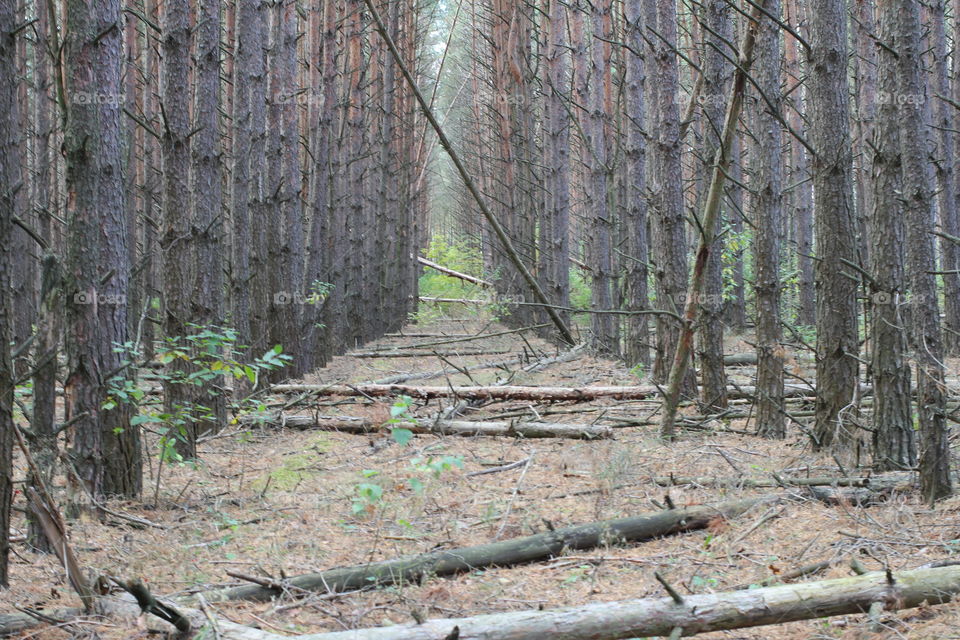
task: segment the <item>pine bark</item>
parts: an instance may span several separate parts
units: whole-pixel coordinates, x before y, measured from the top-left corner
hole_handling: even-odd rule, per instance
[[[122,24],[119,0],[106,0],[93,4],[72,0],[66,3],[66,31],[64,72],[68,89],[66,127],[63,147],[66,159],[67,225],[66,301],[68,332],[67,336],[66,419],[73,422],[73,440],[70,458],[84,489],[73,487],[69,512],[88,504],[86,491],[98,498],[107,494],[138,495],[142,480],[138,430],[129,425],[129,406],[121,402],[113,410],[105,407],[110,379],[123,374],[122,357],[114,348],[128,342],[126,298],[129,278],[122,177],[121,102]]]
[[[954,146],[956,108],[936,96],[930,102],[934,124],[933,135],[936,141],[937,161],[933,163],[936,172],[937,196],[937,207],[940,230],[955,237],[960,237],[960,217],[958,213],[958,193],[956,166],[956,150]],[[941,238],[939,244],[940,260],[939,269],[942,273],[945,320],[943,331],[944,351],[948,356],[960,355],[960,273],[956,273],[960,265],[960,246],[946,238]],[[924,5],[926,12],[926,23],[930,28],[929,37],[933,55],[932,78],[932,93],[941,96],[950,96],[950,81],[946,32],[946,0],[934,0]],[[959,67],[955,41],[953,65]]]
[[[7,247],[12,238],[17,192],[22,185],[21,171],[19,106],[16,91],[18,73],[16,66],[16,2],[12,0],[0,0],[0,247]],[[13,436],[14,376],[10,348],[14,301],[10,291],[12,265],[10,252],[0,250],[0,534],[0,587],[9,586],[8,571],[9,536],[13,481],[12,453],[14,440]]]
[[[677,317],[658,313],[656,323],[656,352],[653,373],[655,381],[665,382],[669,374],[681,333],[681,322],[677,319],[683,312],[687,282],[687,245],[683,207],[682,185],[678,177],[682,175],[681,144],[679,133],[679,72],[675,49],[677,45],[677,20],[676,3],[671,0],[646,0],[648,4],[647,16],[653,16],[649,23],[659,35],[649,37],[653,47],[654,82],[656,86],[655,107],[651,114],[650,134],[653,139],[651,158],[654,179],[652,204],[654,211],[652,230],[652,259],[658,308],[674,313]],[[690,367],[683,381],[681,392],[686,397],[696,397],[696,379]]]
[[[733,10],[724,0],[710,0],[703,5],[702,15],[704,38],[702,73],[703,77],[701,94],[703,139],[700,151],[702,168],[699,174],[709,176],[720,140],[726,103],[731,84],[733,68],[721,52],[726,53],[730,42],[735,41],[732,16]],[[723,282],[722,275],[724,240],[722,234],[717,234],[711,246],[705,267],[705,289],[698,303],[700,319],[697,328],[697,352],[701,374],[700,402],[704,412],[723,409],[728,404],[725,392],[727,384],[723,361]],[[697,210],[702,210],[709,186],[709,181],[701,181]]]
[[[163,259],[163,324],[165,338],[178,348],[191,350],[186,340],[191,333],[190,298],[194,256],[190,194],[190,137],[191,71],[190,0],[165,0],[163,4],[162,68],[160,82],[164,121],[163,137],[161,141],[163,222],[160,248]],[[174,442],[178,453],[188,460],[196,457],[197,422],[194,417],[198,409],[195,405],[198,388],[184,381],[194,370],[186,359],[174,358],[168,363],[164,381],[164,412],[172,417],[166,437]]]
[[[646,28],[646,23],[642,0],[626,0],[623,7],[625,28],[624,38],[627,48],[625,52],[625,104],[624,125],[627,129],[624,153],[626,180],[623,228],[626,235],[625,247],[626,251],[624,273],[626,294],[625,309],[629,311],[641,311],[649,309],[648,278],[649,245],[647,232],[648,220],[646,172],[646,138],[644,130],[645,116],[646,65],[642,55]],[[626,317],[623,354],[628,366],[640,364],[646,367],[650,366],[649,325],[646,313]]]
[[[220,56],[221,4],[220,0],[200,0],[195,31],[195,94],[191,151],[192,176],[191,181],[193,219],[194,273],[189,301],[189,315],[193,322],[202,327],[221,327],[225,324],[224,309],[223,256],[225,249],[222,209],[224,205],[223,186],[222,146],[220,127],[220,114],[223,107],[220,88],[221,72]],[[224,378],[218,377],[211,381],[203,396],[202,404],[208,409],[207,416],[197,423],[197,432],[209,430],[218,431],[226,424],[226,392]]]
[[[783,438],[786,434],[785,414],[783,405],[784,363],[780,309],[781,294],[780,267],[782,238],[782,134],[779,119],[783,111],[780,88],[781,40],[779,27],[766,20],[760,27],[757,42],[757,62],[755,78],[766,99],[758,110],[754,129],[753,170],[750,183],[754,205],[755,237],[754,247],[757,348],[757,372],[756,423],[758,432],[764,437]],[[781,16],[780,0],[767,0],[765,8],[772,16]]]
[[[884,100],[878,107],[874,136],[870,143],[874,208],[869,218],[872,284],[870,288],[871,330],[872,343],[870,373],[875,391],[873,413],[873,464],[879,470],[892,470],[913,467],[916,463],[916,447],[911,412],[910,386],[911,382],[910,366],[907,360],[907,319],[904,314],[906,287],[904,269],[904,204],[902,200],[902,178],[900,117],[899,109],[893,100]],[[896,58],[893,48],[879,47],[879,95],[892,97],[898,93]],[[893,2],[879,5],[877,38],[883,43],[892,43],[897,8]]]
[[[852,455],[858,428],[848,420],[849,412],[857,410],[858,344],[856,299],[858,283],[853,269],[847,263],[857,264],[857,236],[853,197],[852,163],[847,72],[847,12],[844,0],[823,0],[809,12],[809,41],[811,46],[808,82],[810,140],[816,154],[812,167],[814,198],[816,253],[815,275],[817,288],[816,313],[818,389],[814,432],[816,449],[830,448],[844,456]]]
[[[917,406],[920,440],[920,476],[922,496],[929,504],[952,494],[950,474],[950,451],[947,439],[944,355],[935,277],[935,264],[932,234],[934,200],[928,174],[927,155],[924,143],[929,137],[929,130],[924,120],[923,107],[927,94],[923,76],[921,56],[922,50],[920,11],[919,4],[913,0],[885,0],[877,4],[883,8],[888,1],[894,1],[897,21],[892,25],[894,49],[898,53],[897,70],[899,82],[897,102],[902,104],[899,112],[903,174],[902,197],[904,201],[906,230],[906,266],[910,288],[914,357],[916,364]]]

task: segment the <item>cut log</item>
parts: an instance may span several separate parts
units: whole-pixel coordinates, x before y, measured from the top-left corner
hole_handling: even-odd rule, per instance
[[[418,257],[418,262],[422,265],[426,266],[447,275],[482,287],[489,288],[493,286],[490,282],[484,280],[478,277],[467,274],[442,266],[423,257]]]
[[[518,436],[528,438],[550,438],[595,439],[612,437],[614,430],[610,426],[569,423],[523,422],[498,421],[494,422],[459,421],[449,420],[440,421],[426,420],[396,423],[385,425],[384,422],[353,416],[310,416],[292,415],[271,418],[266,424],[305,430],[310,429],[337,431],[352,433],[365,433],[376,432],[387,427],[408,429],[416,433],[431,433],[445,435],[468,436]],[[251,425],[264,424],[262,420],[249,419],[242,421]]]
[[[700,506],[568,527],[531,536],[476,546],[441,551],[352,567],[341,568],[290,578],[284,583],[298,590],[319,591],[334,593],[376,586],[382,587],[400,583],[418,582],[430,576],[444,576],[491,566],[507,566],[543,560],[557,556],[567,549],[590,549],[601,545],[641,541],[681,532],[702,529],[717,518],[732,518],[743,513],[755,505],[779,500],[777,495],[722,503],[712,506]],[[258,585],[246,585],[229,589],[207,592],[202,595],[210,602],[232,600],[268,600],[279,595],[278,590]]]
[[[585,640],[600,638],[608,640],[669,635],[679,627],[684,637],[701,633],[776,624],[831,616],[867,613],[876,602],[889,611],[917,607],[924,603],[935,605],[951,602],[960,589],[960,567],[952,566],[899,572],[888,576],[885,572],[873,572],[860,576],[709,594],[685,595],[680,604],[670,597],[600,603],[542,611],[519,611],[456,619],[435,619],[416,624],[302,636],[300,640],[442,640],[453,637],[463,640],[507,639],[512,640]]]

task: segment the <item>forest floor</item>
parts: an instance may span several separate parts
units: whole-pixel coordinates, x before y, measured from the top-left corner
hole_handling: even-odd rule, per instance
[[[461,419],[480,420],[506,413],[542,414],[546,409],[578,412],[545,416],[546,420],[615,425],[615,418],[651,419],[648,425],[617,428],[613,439],[585,440],[417,435],[403,447],[386,431],[361,435],[270,426],[234,427],[201,444],[201,465],[165,467],[155,494],[156,456],[147,472],[143,502],[110,502],[110,509],[150,520],[165,528],[135,528],[129,523],[73,522],[69,533],[81,566],[125,578],[141,577],[157,595],[174,595],[239,584],[226,571],[279,578],[429,551],[478,544],[544,531],[547,521],[557,527],[657,511],[667,492],[677,507],[773,493],[794,495],[793,500],[764,505],[711,528],[635,544],[568,553],[552,560],[521,566],[484,569],[413,585],[261,603],[233,602],[214,605],[220,616],[277,633],[304,633],[411,622],[413,616],[452,617],[666,595],[653,574],[657,570],[682,593],[721,591],[758,583],[812,562],[832,559],[832,567],[810,580],[851,575],[850,562],[856,557],[867,569],[910,568],[960,553],[960,497],[926,508],[913,490],[895,491],[880,504],[866,508],[817,502],[805,488],[765,489],[657,486],[651,478],[666,475],[770,480],[772,472],[791,477],[842,475],[832,457],[811,452],[808,438],[791,426],[786,441],[771,441],[723,429],[753,430],[746,418],[706,421],[667,446],[657,438],[656,401],[577,403],[498,402],[470,408]],[[874,632],[868,616],[856,615],[700,635],[704,639],[885,638],[960,638],[960,611],[955,604],[884,614],[882,631]],[[399,373],[448,369],[448,376],[408,385],[493,384],[509,375],[506,369],[477,370],[469,379],[425,349],[423,356],[406,358],[338,357],[304,382],[359,383]],[[34,554],[22,541],[13,545],[11,590],[0,594],[0,613],[12,612],[12,604],[41,608],[79,605],[56,558]],[[583,355],[530,374],[512,366],[512,384],[564,386],[633,385],[645,382],[617,362]],[[511,354],[446,356],[457,367],[520,356],[533,360],[559,353],[557,348],[527,332],[434,347],[446,351],[507,351]],[[19,637],[41,640],[76,637],[145,638],[150,634],[140,621],[113,619],[31,630]],[[389,420],[392,400],[318,398],[291,409],[288,415],[337,414]],[[455,335],[501,332],[505,327],[473,318],[408,328],[408,332]],[[407,346],[443,338],[386,338],[362,348],[365,353],[379,346]],[[754,366],[727,368],[736,384],[751,384]],[[432,416],[445,405],[437,400],[410,408],[415,416]],[[530,459],[511,470],[472,476],[467,473]],[[796,355],[796,373],[812,376],[810,357]],[[744,339],[732,337],[726,352],[751,351]],[[382,496],[361,496],[363,484],[381,486]],[[811,410],[809,402],[790,402],[790,412]],[[446,460],[436,474],[423,469],[424,463]],[[16,459],[16,478],[24,478],[24,460]],[[422,491],[411,490],[411,476],[424,483]]]

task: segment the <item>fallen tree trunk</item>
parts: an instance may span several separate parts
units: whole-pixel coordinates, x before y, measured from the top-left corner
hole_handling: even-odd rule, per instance
[[[724,364],[728,366],[749,365],[757,365],[757,357],[756,353],[738,353],[736,354],[728,354],[724,355]]]
[[[600,603],[542,611],[519,611],[456,619],[436,619],[417,624],[301,636],[298,640],[443,640],[448,637],[463,640],[539,640],[543,638],[554,640],[613,640],[639,637],[668,636],[679,627],[683,637],[701,633],[784,623],[840,615],[868,613],[875,604],[889,611],[917,607],[924,603],[935,605],[951,602],[960,589],[960,566],[901,571],[894,574],[873,572],[859,576],[727,592],[683,596],[680,603],[670,597]]]
[[[819,477],[799,478],[779,476],[767,479],[735,478],[707,478],[675,477],[670,476],[652,478],[652,482],[660,486],[671,486],[692,485],[715,488],[722,487],[768,488],[794,486],[807,487],[829,486],[844,487],[878,487],[894,485],[911,481],[909,475],[905,474],[898,475],[865,477]]]
[[[266,423],[284,428],[329,430],[353,433],[365,433],[376,432],[387,427],[408,429],[416,433],[431,433],[445,435],[470,436],[519,436],[527,438],[552,438],[595,439],[612,437],[614,431],[612,427],[600,425],[565,423],[490,421],[486,422],[445,420],[435,421],[427,419],[414,422],[403,422],[386,425],[381,421],[351,416],[305,416],[295,415],[272,418]],[[254,418],[242,421],[251,425],[264,423]]]
[[[656,396],[660,391],[655,385],[623,386],[547,387],[506,385],[500,386],[424,387],[396,384],[333,385],[280,384],[271,387],[271,391],[278,393],[313,393],[317,395],[367,396],[376,397],[403,395],[424,399],[456,397],[466,399],[489,400],[568,401],[580,402],[606,398],[622,400],[644,399]],[[756,391],[754,386],[741,386],[730,389],[729,398],[752,397]],[[784,393],[789,396],[814,396],[814,391],[802,386],[786,385]]]
[[[272,391],[278,393],[297,393],[310,392],[320,395],[366,396],[377,397],[404,395],[416,398],[425,399],[457,397],[464,399],[487,400],[578,401],[585,401],[599,398],[630,399],[646,398],[658,393],[657,387],[651,385],[645,386],[603,386],[574,388],[562,387],[517,386],[505,385],[501,386],[423,387],[404,385],[323,385],[282,384],[271,387]]]
[[[418,582],[430,576],[443,576],[490,566],[507,566],[549,559],[562,553],[566,549],[590,549],[601,545],[640,541],[691,530],[702,529],[717,518],[733,518],[757,504],[776,501],[777,495],[678,510],[674,509],[646,515],[567,527],[531,536],[469,547],[434,552],[364,565],[336,569],[290,578],[283,583],[291,589],[334,593],[377,586],[381,587],[401,583]],[[281,594],[277,589],[255,584],[208,592],[202,594],[209,602],[231,600],[268,600]]]
[[[493,286],[490,282],[484,280],[478,277],[463,273],[440,265],[425,258],[418,256],[418,262],[422,265],[426,266],[447,275],[482,287],[489,288]]]
[[[598,603],[557,609],[506,612],[456,619],[434,619],[414,624],[326,633],[284,636],[235,624],[221,618],[217,620],[218,636],[223,640],[426,640],[540,640],[545,637],[554,640],[618,640],[636,637],[667,636],[680,627],[682,637],[701,633],[786,623],[839,615],[864,614],[876,608],[892,611],[951,602],[960,591],[960,566],[953,565],[904,571],[895,573],[873,572],[858,576],[717,593],[682,596],[681,603],[670,597]],[[0,615],[0,635],[10,635],[43,623],[25,614]],[[115,600],[102,606],[106,614],[137,616],[140,608],[128,599]],[[201,611],[183,610],[202,626],[206,621]],[[54,612],[38,612],[47,616]]]
[[[483,350],[479,349],[446,351],[440,352],[408,350],[383,350],[374,351],[350,352],[344,355],[356,358],[422,358],[432,356],[454,357],[473,356],[500,355],[511,353],[513,349]]]

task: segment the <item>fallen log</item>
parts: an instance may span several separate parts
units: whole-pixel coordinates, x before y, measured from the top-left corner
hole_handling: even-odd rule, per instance
[[[403,345],[384,345],[371,347],[371,351],[386,351],[400,349],[419,349],[445,345],[456,343],[476,341],[529,331],[551,326],[549,322],[520,328],[490,333],[473,335],[433,341]]]
[[[274,393],[298,393],[311,392],[317,395],[367,396],[378,397],[402,395],[423,399],[446,398],[452,397],[475,400],[522,400],[545,401],[586,401],[600,398],[629,399],[647,398],[658,393],[658,388],[652,385],[642,386],[604,386],[572,388],[566,387],[512,386],[474,386],[452,387],[447,386],[423,387],[396,384],[392,385],[325,385],[282,384],[271,387]]]
[[[739,353],[735,354],[724,354],[724,364],[728,366],[753,365],[757,365],[757,357],[756,353]]]
[[[511,353],[513,349],[480,350],[482,349],[445,351],[441,352],[408,350],[384,350],[359,352],[350,352],[344,355],[349,357],[360,358],[421,358],[433,356],[442,357],[483,356],[490,355],[500,355]]]
[[[523,371],[528,372],[539,371],[553,364],[570,361],[580,357],[585,345],[581,344],[574,347],[557,355],[537,360],[523,367]],[[432,372],[405,374],[400,374],[381,379],[367,384],[378,384],[382,385],[402,383],[412,380],[427,379],[449,375],[454,375],[458,372],[452,372],[448,370],[441,370]],[[462,371],[470,372],[488,368],[503,368],[523,363],[525,358],[515,358],[510,360],[482,363],[463,367]]]
[[[724,478],[706,477],[702,478],[663,476],[651,478],[652,482],[660,486],[671,486],[692,485],[715,488],[769,488],[793,486],[804,487],[876,487],[887,486],[909,482],[910,478],[908,474],[855,477],[814,477],[800,478],[780,476],[760,479],[752,478]]]
[[[672,534],[704,528],[715,519],[736,517],[757,504],[777,501],[778,495],[682,509],[675,509],[639,516],[566,527],[531,536],[469,547],[440,551],[351,567],[334,569],[290,578],[283,583],[296,590],[319,591],[331,593],[420,581],[432,576],[445,576],[489,566],[507,566],[543,560],[557,556],[567,549],[590,549],[601,545],[643,541]],[[282,590],[255,584],[202,593],[207,601],[249,600],[262,601],[281,595]]]
[[[668,636],[679,628],[683,637],[701,633],[786,623],[840,615],[868,614],[872,609],[891,611],[950,603],[960,591],[960,566],[952,565],[889,573],[871,572],[859,576],[706,594],[680,596],[680,602],[671,597],[597,603],[572,607],[487,614],[468,618],[427,620],[413,624],[304,635],[281,635],[236,624],[222,618],[217,618],[218,636],[222,640],[446,640],[453,638],[461,640],[540,640],[545,637],[554,640],[618,640],[636,637]],[[43,624],[38,619],[25,614],[0,615],[0,635],[9,635]],[[137,616],[140,608],[128,597],[103,600],[100,608],[108,615]],[[77,610],[61,610],[56,612],[37,612],[37,617],[66,618]],[[184,610],[201,627],[206,621],[200,611]]]
[[[310,416],[294,415],[273,417],[265,423],[260,419],[246,419],[241,422],[252,425],[265,424],[304,430],[311,429],[337,431],[352,433],[365,433],[376,432],[387,427],[408,429],[416,433],[431,433],[443,435],[470,436],[518,436],[528,438],[558,438],[587,439],[610,438],[614,432],[612,426],[566,423],[492,421],[487,422],[444,420],[436,421],[428,419],[387,424],[383,422],[354,416]]]
[[[422,265],[426,266],[449,276],[486,288],[492,287],[493,284],[478,277],[467,274],[448,268],[422,257],[418,257],[418,262]]]
[[[491,368],[503,368],[520,364],[525,360],[519,357],[501,361],[481,363],[462,367],[462,371],[451,370],[447,369],[434,371],[402,374],[398,374],[379,379],[365,384],[396,384],[403,383],[415,380],[423,380],[441,377],[447,375],[456,375],[462,372],[471,372]]]
[[[522,400],[543,402],[558,401],[580,402],[606,398],[621,400],[635,400],[651,398],[659,394],[659,389],[655,385],[562,387],[505,385],[501,386],[423,387],[395,384],[332,385],[278,384],[269,389],[275,393],[312,393],[316,395],[368,396],[377,397],[404,395],[422,399],[446,398],[451,397],[475,400]],[[794,385],[785,385],[784,396],[813,397],[814,391],[806,387]],[[752,397],[756,391],[754,386],[742,386],[729,389],[728,398]]]
[[[858,576],[709,594],[687,595],[679,598],[667,597],[600,603],[550,610],[518,611],[455,619],[435,619],[413,624],[301,636],[300,640],[443,640],[448,637],[463,640],[507,639],[512,640],[588,640],[596,638],[607,640],[670,635],[678,628],[682,630],[677,637],[715,631],[745,628],[843,615],[868,613],[875,604],[888,611],[949,603],[960,590],[960,567],[953,566],[890,573],[873,572]]]

